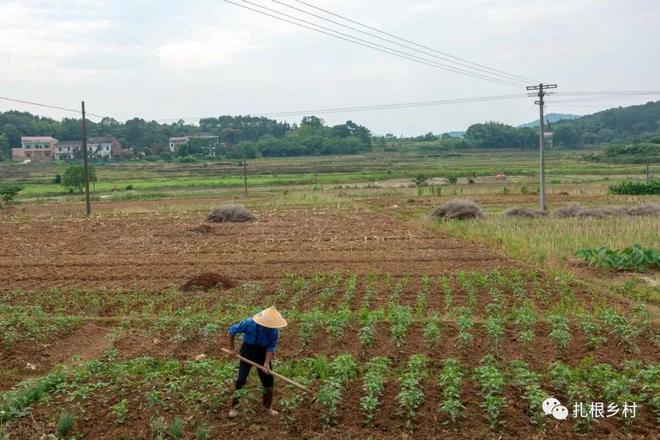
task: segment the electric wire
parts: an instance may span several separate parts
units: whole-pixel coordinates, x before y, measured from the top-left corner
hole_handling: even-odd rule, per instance
[[[301,19],[245,0],[243,1],[263,9],[265,9],[301,22],[300,23],[243,5],[229,0],[223,0],[226,2],[244,9],[301,27],[358,45],[382,52],[422,64],[428,65],[443,70],[493,82],[517,88],[521,85],[514,82],[490,77],[475,72],[471,72],[445,65],[420,57],[413,55],[375,43]],[[301,23],[307,23],[308,25]]]
[[[502,70],[493,68],[458,57],[415,42],[398,36],[396,35],[351,19],[301,0],[293,0],[308,7],[325,13],[332,16],[342,19],[346,21],[380,33],[415,46],[434,52],[441,55],[485,69],[493,72],[515,77],[524,81],[530,81],[536,83],[540,83],[540,81],[523,76],[512,74]]]
[[[512,74],[495,72],[488,68],[477,65],[470,65],[469,62],[453,61],[451,57],[444,55],[438,55],[426,50],[421,50],[411,45],[403,44],[388,38],[382,37],[370,32],[366,32],[357,28],[332,20],[286,3],[279,0],[272,0],[273,2],[294,10],[298,11],[311,16],[337,25],[386,42],[392,44],[435,58],[467,68],[479,71],[497,77],[508,80],[512,80],[526,85],[531,79],[527,80]]]

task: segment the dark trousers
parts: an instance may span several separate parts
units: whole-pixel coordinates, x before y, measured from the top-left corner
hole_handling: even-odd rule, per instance
[[[266,359],[267,348],[263,347],[244,343],[239,351],[242,356],[262,366]],[[257,372],[264,389],[264,394],[263,403],[269,409],[272,403],[274,380],[273,376],[268,374],[257,368]],[[248,363],[241,360],[239,367],[238,376],[235,385],[236,390],[242,389],[245,385],[250,371],[253,366]],[[235,406],[238,402],[238,398],[234,397],[233,402]],[[270,366],[272,367],[272,362]]]

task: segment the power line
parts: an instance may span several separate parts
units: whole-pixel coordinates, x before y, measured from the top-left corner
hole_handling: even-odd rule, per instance
[[[520,85],[513,82],[490,77],[474,72],[467,71],[450,66],[442,64],[375,43],[338,31],[305,20],[244,0],[243,1],[253,5],[301,22],[299,23],[228,0],[223,1],[254,12],[263,15],[301,27],[355,44],[392,55],[422,64],[428,65],[434,67],[444,70],[494,82],[513,87],[520,87]],[[307,25],[300,23],[306,23]]]
[[[491,81],[519,88],[520,84],[505,78],[499,78],[476,72],[469,71],[435,61],[431,60],[370,41],[308,21],[262,5],[246,0],[241,0],[244,2],[260,8],[306,24],[317,27],[313,29],[270,14],[261,12],[254,9],[239,5],[237,5],[253,11],[297,25],[314,30],[322,29],[335,34],[325,34],[345,40],[342,36],[351,39],[350,42],[363,46],[366,44],[369,48],[389,53],[389,54],[401,57],[448,71]],[[232,2],[229,3],[237,4]]]
[[[311,4],[301,0],[293,0],[311,8],[325,13],[335,17],[340,18],[346,21],[380,33],[415,46],[425,49],[450,58],[476,66],[490,71],[494,73],[498,73],[517,78],[524,81],[529,81],[537,83],[541,81],[530,78],[509,73],[505,71],[493,68],[458,57],[415,42],[377,28],[366,25],[365,24]]]
[[[579,96],[635,96],[656,95],[660,95],[660,90],[631,90],[629,91],[583,91],[555,92],[554,95]]]
[[[477,65],[472,65],[468,62],[463,62],[452,60],[453,57],[442,55],[438,55],[426,50],[421,50],[411,45],[403,44],[388,38],[384,38],[373,33],[361,30],[310,12],[278,0],[272,0],[273,2],[308,15],[366,35],[419,53],[451,63],[471,69],[483,72],[503,79],[521,82],[528,82],[523,77],[503,72],[493,72],[491,69]],[[530,79],[529,81],[534,81]]]
[[[81,110],[78,110],[59,106],[41,103],[23,100],[13,98],[5,97],[0,96],[0,100],[2,100],[41,107],[55,109],[63,111],[70,112],[78,114],[82,114]],[[96,117],[100,118],[104,118],[104,116],[99,115],[92,113],[86,113],[87,115]]]
[[[437,100],[384,104],[369,105],[365,106],[342,107],[322,108],[304,110],[276,112],[256,113],[253,116],[272,117],[277,116],[284,117],[288,116],[324,114],[367,111],[388,110],[412,108],[435,106],[456,104],[485,102],[520,99],[527,97],[527,94],[516,94],[476,97],[446,99],[442,100]],[[172,118],[160,118],[154,120],[156,121],[198,120],[206,118],[212,118],[216,116],[200,116],[198,117]]]

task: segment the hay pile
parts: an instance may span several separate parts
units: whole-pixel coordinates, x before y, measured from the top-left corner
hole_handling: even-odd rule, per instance
[[[184,292],[199,290],[207,291],[216,288],[230,288],[235,287],[235,283],[228,278],[213,272],[205,272],[188,280],[181,286],[181,290]]]
[[[220,206],[208,215],[207,221],[216,223],[235,222],[247,222],[255,219],[255,216],[242,205],[234,204],[225,204]]]
[[[642,205],[626,207],[586,208],[578,204],[574,204],[567,207],[560,208],[554,211],[553,216],[556,218],[566,218],[570,217],[587,218],[605,218],[615,216],[648,216],[660,214],[660,205],[655,203],[650,203]]]
[[[534,218],[543,217],[547,215],[547,213],[543,211],[539,210],[534,210],[529,208],[519,207],[511,207],[503,214],[507,217],[530,218]]]
[[[641,205],[629,207],[627,209],[627,214],[631,216],[649,216],[660,215],[660,204],[656,203],[649,203]]]
[[[434,217],[441,218],[447,220],[454,219],[459,220],[476,219],[480,219],[484,218],[484,214],[480,206],[476,203],[474,201],[461,199],[455,199],[436,208],[432,215]]]

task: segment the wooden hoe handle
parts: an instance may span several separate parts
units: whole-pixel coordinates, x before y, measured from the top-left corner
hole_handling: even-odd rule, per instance
[[[308,388],[286,377],[271,370],[269,373],[278,378],[308,393],[313,392]],[[261,365],[246,358],[235,352],[236,357],[241,360],[265,372],[266,372],[265,368]],[[227,354],[231,353],[231,351],[225,348],[220,349]]]

